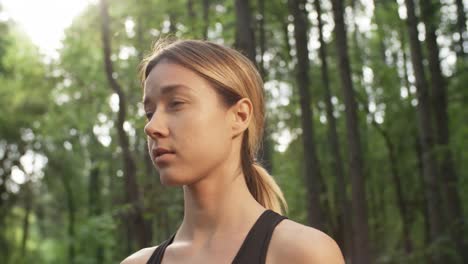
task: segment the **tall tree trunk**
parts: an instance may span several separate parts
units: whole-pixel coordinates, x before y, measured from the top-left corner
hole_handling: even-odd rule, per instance
[[[403,244],[405,252],[407,255],[411,254],[413,247],[410,230],[411,230],[411,221],[409,211],[407,205],[407,201],[405,200],[401,175],[398,164],[397,151],[395,150],[396,146],[392,141],[389,134],[372,118],[372,124],[377,131],[381,134],[387,147],[388,157],[393,184],[395,188],[397,204],[402,221],[403,237]],[[386,65],[385,47],[384,44],[385,34],[382,23],[375,10],[374,17],[378,28],[379,41],[381,49],[380,53],[382,62]],[[402,38],[401,43],[403,55],[404,67],[404,84],[408,90],[409,86],[407,77],[405,41]],[[374,0],[375,9],[384,10],[389,3],[381,0]],[[369,108],[365,108],[367,113],[370,114]],[[404,34],[400,36],[404,39]],[[399,89],[399,85],[394,88]],[[366,101],[364,105],[369,105]]]
[[[266,40],[265,23],[265,5],[264,0],[258,0],[259,17],[258,20],[259,40],[260,56],[261,54],[260,59],[258,67],[261,75],[264,80],[266,76],[264,61],[264,57],[263,59],[265,53],[266,47],[265,38]]]
[[[321,173],[316,152],[315,135],[313,119],[313,111],[311,107],[310,87],[309,70],[310,67],[308,45],[308,21],[304,5],[301,0],[289,0],[288,4],[291,13],[293,17],[295,42],[297,58],[296,76],[300,99],[302,134],[304,158],[304,166],[305,179],[308,198],[308,219],[310,225],[319,228],[323,228],[323,222],[319,196]]]
[[[441,205],[439,189],[439,182],[435,162],[433,144],[433,132],[431,122],[430,101],[427,81],[425,77],[421,47],[418,37],[418,33],[417,26],[418,22],[415,13],[415,6],[413,0],[405,0],[407,12],[407,25],[409,36],[411,52],[411,57],[416,83],[418,102],[417,106],[419,127],[419,136],[421,143],[422,158],[425,183],[426,198],[428,203],[428,210],[430,230],[430,240],[432,244],[439,238],[442,232],[442,224],[441,219],[443,216],[441,209]],[[439,250],[435,250],[433,257],[434,264],[442,263]]]
[[[344,175],[343,160],[340,150],[338,133],[337,131],[336,120],[333,114],[334,109],[331,99],[328,62],[326,44],[323,37],[323,22],[321,18],[322,12],[320,0],[314,0],[314,6],[317,13],[317,17],[319,33],[319,39],[320,45],[319,54],[322,65],[321,70],[323,89],[324,87],[324,100],[326,104],[326,109],[328,124],[328,137],[331,150],[333,157],[333,166],[336,177],[336,193],[339,211],[339,223],[341,226],[342,234],[340,239],[342,248],[346,259],[350,259],[352,248],[352,225],[350,221],[348,221],[347,217],[352,215],[346,193],[346,183]]]
[[[363,79],[363,67],[365,63],[364,60],[365,53],[364,50],[360,44],[359,34],[359,29],[357,19],[354,19],[354,30],[352,33],[352,43],[354,47],[354,63],[356,64],[357,68],[356,70],[358,74],[359,84],[359,86],[364,86]],[[359,0],[351,0],[351,3],[352,17],[357,17],[357,14],[358,4],[360,4]],[[362,87],[358,87],[359,90]]]
[[[456,1],[457,11],[457,21],[458,33],[460,34],[459,45],[459,50],[457,50],[458,57],[460,58],[465,57],[466,59],[467,51],[464,50],[464,42],[467,41],[468,35],[466,28],[466,14],[464,8],[463,0],[454,0]]]
[[[267,77],[264,62],[264,56],[266,49],[266,43],[265,20],[265,5],[264,0],[258,0],[259,18],[258,20],[259,38],[260,60],[258,65],[259,71],[265,83]],[[273,144],[271,138],[270,128],[270,124],[269,119],[267,114],[265,121],[265,128],[263,140],[262,145],[262,156],[263,164],[266,169],[271,172],[273,168],[272,156],[273,152]],[[264,92],[265,100],[267,99]]]
[[[445,196],[445,206],[447,209],[450,229],[452,237],[457,247],[459,255],[463,258],[463,263],[468,263],[468,247],[465,234],[464,218],[458,187],[458,178],[452,156],[452,153],[449,144],[449,129],[447,107],[447,88],[446,83],[441,71],[439,55],[439,48],[437,44],[436,27],[436,18],[438,11],[432,0],[421,1],[422,18],[426,28],[426,43],[428,51],[429,66],[432,88],[433,100],[436,128],[436,142],[441,153],[439,153],[439,172],[443,179],[442,184]]]
[[[88,214],[91,218],[97,216],[102,212],[101,203],[101,189],[100,170],[97,164],[93,164],[90,171],[88,189],[89,196],[88,205],[89,210]],[[104,263],[104,248],[99,240],[95,250],[96,258],[97,263]]]
[[[252,15],[248,0],[235,0],[236,18],[236,37],[235,46],[249,58],[254,65],[258,66],[256,62],[256,54],[255,35],[253,23],[252,19]],[[272,151],[271,144],[269,139],[268,120],[266,120],[265,125],[265,130],[262,145],[260,152],[263,164],[267,170],[271,171],[272,166],[271,157],[272,157],[271,152]],[[262,72],[261,68],[259,71]],[[263,52],[261,55],[263,56]]]
[[[252,16],[251,11],[248,0],[235,0],[236,22],[236,32],[235,47],[242,51],[256,66],[256,58],[255,37],[253,25],[252,20]]]
[[[427,198],[427,192],[423,192],[420,198],[420,206],[418,207],[422,209],[424,224],[423,222],[424,227],[423,238],[425,248],[429,248],[431,243],[430,236],[431,230],[429,219],[429,214]],[[419,183],[425,190],[425,183],[422,152],[419,136],[414,136],[414,146],[417,160],[418,178]],[[430,258],[429,253],[425,253],[423,257],[427,264],[434,264],[431,257]],[[417,133],[413,133],[414,135]]]
[[[203,0],[203,39],[207,40],[208,39],[209,21],[209,14],[210,4],[210,0]]]
[[[197,33],[196,20],[196,14],[194,8],[194,1],[192,0],[187,0],[187,12],[189,19],[191,30],[194,35],[196,31]]]
[[[385,31],[383,27],[383,24],[379,15],[378,14],[378,10],[384,10],[383,8],[385,4],[386,3],[381,0],[374,0],[374,19],[377,26],[377,33],[379,40],[379,55],[381,56],[381,60],[386,64],[386,57],[385,53],[386,49],[384,39],[385,41]]]
[[[366,192],[363,169],[364,163],[362,158],[361,143],[359,132],[357,110],[349,62],[348,46],[346,36],[346,31],[343,14],[343,0],[333,0],[332,2],[335,24],[336,49],[337,49],[339,69],[342,85],[346,110],[346,121],[349,157],[349,172],[351,177],[352,187],[352,208],[354,212],[353,216],[353,229],[355,258],[353,263],[366,264],[371,264],[371,256],[369,246],[369,230],[367,213]]]
[[[61,178],[64,188],[66,197],[66,201],[68,217],[68,222],[67,233],[69,242],[68,249],[68,263],[75,264],[75,245],[74,247],[75,241],[75,208],[74,193],[70,183],[70,178],[66,175],[62,173]]]
[[[27,243],[29,236],[29,230],[30,224],[29,220],[32,206],[32,198],[33,200],[32,193],[32,189],[30,188],[30,184],[29,180],[23,185],[26,191],[25,196],[25,213],[23,221],[23,234],[21,242],[21,255],[25,260],[26,258],[26,253],[27,255],[26,249]]]
[[[168,12],[169,20],[169,33],[170,33],[175,36],[177,32],[177,22],[175,12],[174,14],[173,10],[171,10]]]
[[[111,59],[111,48],[109,22],[108,8],[106,0],[101,0],[100,2],[102,38],[103,48],[103,57],[106,75],[110,87],[114,93],[116,93],[119,99],[119,107],[116,127],[118,134],[119,144],[122,150],[123,170],[126,195],[125,197],[126,203],[130,204],[132,207],[128,215],[128,223],[131,223],[130,229],[140,248],[147,246],[150,242],[151,238],[148,236],[146,224],[143,217],[143,208],[137,183],[135,162],[131,153],[129,143],[128,137],[124,130],[123,126],[125,121],[127,107],[125,94],[122,88],[113,75],[114,73],[113,65]]]

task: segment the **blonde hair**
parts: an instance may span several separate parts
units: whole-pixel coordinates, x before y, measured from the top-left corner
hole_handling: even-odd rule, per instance
[[[256,160],[263,136],[265,113],[263,90],[263,82],[253,63],[238,51],[208,41],[188,40],[179,40],[173,41],[165,39],[157,41],[151,54],[142,61],[141,76],[142,85],[155,65],[163,59],[179,64],[195,72],[212,84],[227,106],[233,106],[240,98],[247,98],[251,100],[253,107],[252,119],[247,129],[244,133],[241,149],[241,165],[249,191],[258,202],[265,207],[281,214],[283,210],[287,210],[287,204],[281,190],[271,175]]]

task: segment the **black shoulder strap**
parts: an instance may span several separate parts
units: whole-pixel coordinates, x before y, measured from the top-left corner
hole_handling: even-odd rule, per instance
[[[171,238],[165,241],[158,246],[153,253],[147,262],[147,264],[160,264],[163,258],[164,253],[167,247],[173,242],[175,235],[174,233]]]
[[[288,218],[270,210],[266,210],[260,217],[249,232],[247,236],[232,263],[235,264],[264,264],[269,244],[275,227],[283,220]]]

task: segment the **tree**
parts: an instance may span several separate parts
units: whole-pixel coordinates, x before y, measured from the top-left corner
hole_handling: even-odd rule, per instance
[[[235,47],[242,51],[246,57],[247,56],[256,66],[256,49],[254,40],[255,40],[254,28],[253,27],[251,10],[249,4],[249,0],[235,0],[236,20],[236,34]]]
[[[119,99],[119,106],[116,129],[117,128],[119,142],[122,149],[122,154],[124,170],[124,174],[126,193],[126,202],[131,206],[131,210],[128,213],[127,223],[129,228],[129,237],[131,238],[134,232],[140,249],[148,245],[151,239],[148,235],[146,223],[142,211],[142,204],[136,179],[136,167],[135,162],[130,150],[128,137],[124,129],[124,124],[126,117],[127,106],[125,93],[121,86],[117,81],[114,74],[113,64],[111,60],[111,54],[110,31],[109,26],[110,22],[108,13],[107,0],[101,0],[100,2],[102,39],[105,71],[110,87],[114,93],[116,93]]]
[[[433,133],[431,122],[430,107],[430,101],[427,81],[424,72],[423,59],[420,42],[418,41],[417,18],[415,12],[414,0],[405,0],[407,12],[407,26],[408,30],[411,54],[411,58],[416,82],[417,94],[417,104],[419,133],[419,137],[421,148],[422,162],[426,196],[430,230],[430,242],[435,243],[440,237],[442,233],[442,220],[443,216],[441,209],[440,193],[438,187],[440,182],[437,175],[437,170],[434,156]],[[433,256],[434,263],[443,263],[439,253],[435,253]]]
[[[236,20],[236,39],[235,44],[236,48],[243,52],[252,62],[252,63],[258,67],[256,60],[256,51],[255,36],[254,25],[252,19],[252,14],[250,6],[248,0],[235,0]],[[261,160],[267,170],[270,171],[272,170],[271,151],[272,151],[268,126],[268,116],[265,122],[265,126],[264,135],[260,152],[261,156]],[[263,66],[261,66],[259,70],[262,73]],[[266,77],[262,75],[263,79]],[[261,55],[263,56],[263,52]]]
[[[450,139],[449,126],[449,118],[447,108],[447,87],[446,82],[441,70],[439,55],[439,48],[437,42],[436,29],[437,7],[433,0],[421,1],[422,19],[426,27],[426,44],[427,48],[433,99],[433,106],[436,128],[436,142],[439,152],[437,156],[440,157],[438,161],[439,173],[443,178],[442,184],[446,200],[445,206],[447,209],[450,221],[449,227],[453,238],[457,246],[459,254],[463,259],[463,263],[468,263],[468,246],[465,238],[463,210],[461,206],[458,185],[458,177],[453,160],[453,156],[449,144]]]
[[[349,166],[349,170],[352,186],[352,208],[354,212],[353,223],[354,246],[355,258],[354,263],[371,264],[371,257],[369,247],[369,233],[366,198],[363,167],[364,163],[362,159],[361,143],[358,126],[357,110],[350,68],[346,32],[343,15],[343,0],[333,0],[332,3],[335,25],[335,43],[338,56],[339,70],[346,111],[346,121],[348,145]]]
[[[463,0],[456,0],[457,12],[457,27],[459,35],[459,44],[457,52],[460,58],[466,56],[467,52],[465,51],[464,46],[465,41],[467,41],[468,35],[466,28],[466,15],[464,7]]]
[[[290,0],[288,4],[293,17],[294,29],[295,45],[297,56],[296,77],[300,100],[302,135],[304,158],[304,174],[308,198],[308,216],[309,224],[320,229],[323,224],[323,219],[319,197],[321,172],[316,150],[315,135],[313,120],[313,111],[311,107],[311,100],[309,92],[310,87],[309,70],[310,65],[309,58],[307,31],[307,15],[304,10],[304,6],[299,0]]]
[[[317,18],[319,33],[319,41],[320,43],[319,54],[321,62],[321,70],[322,82],[324,93],[324,99],[326,106],[328,129],[328,138],[332,155],[333,155],[333,166],[336,177],[337,194],[337,198],[339,210],[339,220],[340,224],[342,248],[344,252],[345,257],[348,258],[352,251],[352,226],[351,222],[347,221],[346,216],[351,215],[349,204],[346,193],[346,183],[342,156],[340,150],[339,138],[337,130],[336,119],[333,113],[334,109],[332,102],[330,88],[329,71],[327,55],[327,50],[323,35],[323,31],[322,8],[319,0],[314,0],[314,6],[317,13]]]

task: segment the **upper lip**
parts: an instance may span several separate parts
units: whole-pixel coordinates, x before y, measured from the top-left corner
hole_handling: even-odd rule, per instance
[[[167,153],[174,153],[174,152],[165,148],[160,147],[156,147],[158,148],[152,150],[152,152],[155,158],[156,157],[157,157]]]

